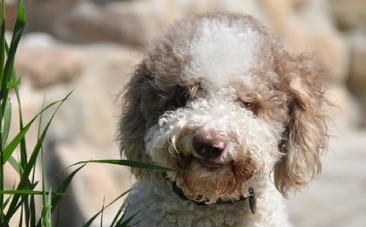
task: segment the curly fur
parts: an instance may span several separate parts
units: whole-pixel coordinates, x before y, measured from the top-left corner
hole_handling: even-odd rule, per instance
[[[280,195],[287,196],[304,186],[321,172],[320,154],[326,149],[327,140],[325,118],[321,110],[324,100],[320,73],[307,56],[293,56],[286,51],[277,37],[253,18],[246,15],[222,13],[210,13],[191,17],[176,23],[166,34],[154,41],[135,71],[125,90],[123,111],[120,123],[119,138],[121,151],[127,159],[166,166],[177,170],[167,173],[169,179],[177,185],[190,200],[185,201],[178,197],[159,173],[135,168],[130,169],[140,182],[136,184],[126,203],[127,216],[139,211],[137,218],[141,226],[147,223],[154,226],[189,226],[191,222],[201,226],[284,226],[288,225],[286,211]],[[215,204],[219,201],[237,201],[248,194],[249,187],[253,187],[258,198],[258,213],[251,215],[247,204],[243,201],[232,204]],[[220,155],[214,156],[199,152],[195,146],[195,137],[203,138],[211,143],[220,147]],[[207,203],[204,207],[197,206],[193,201]]]

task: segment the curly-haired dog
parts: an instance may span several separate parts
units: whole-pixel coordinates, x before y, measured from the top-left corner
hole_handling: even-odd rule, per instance
[[[210,13],[191,17],[177,23],[163,36],[155,40],[142,61],[137,67],[125,91],[119,138],[122,153],[130,160],[156,164],[174,169],[163,174],[136,168],[131,170],[139,182],[135,184],[125,204],[126,217],[134,216],[135,222],[142,226],[288,226],[287,213],[283,198],[296,191],[313,179],[321,170],[320,155],[325,149],[327,141],[326,126],[321,109],[324,99],[318,71],[305,56],[291,56],[272,33],[252,17],[239,14],[219,13]]]

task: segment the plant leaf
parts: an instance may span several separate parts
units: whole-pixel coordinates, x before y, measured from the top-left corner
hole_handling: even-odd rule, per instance
[[[4,113],[3,117],[4,121],[2,135],[2,148],[4,148],[6,144],[8,137],[10,129],[11,123],[11,115],[12,107],[10,99],[7,99],[6,101]]]
[[[19,85],[20,83],[20,79],[15,79],[17,80],[12,80],[8,81],[7,85],[7,89],[13,89]]]
[[[152,170],[161,172],[170,171],[174,171],[173,169],[165,167],[155,165],[147,163],[143,163],[135,161],[119,159],[109,159],[105,160],[95,160],[81,161],[74,164],[69,167],[80,164],[93,163],[103,163],[116,165],[120,165],[138,168],[142,168]]]
[[[41,218],[43,226],[42,224],[42,226],[46,227],[50,227],[52,222],[51,223],[52,213],[52,197],[55,196],[51,193],[52,191],[52,187],[51,187],[47,197],[46,204],[45,203],[43,209],[42,213],[43,213]]]
[[[19,175],[22,173],[22,168],[18,161],[11,156],[10,156],[8,160],[8,163],[16,170]]]
[[[62,183],[58,188],[56,192],[56,194],[63,195],[67,189],[76,173],[82,169],[86,164],[84,164],[75,170],[70,174],[69,175]],[[51,207],[51,212],[53,212],[53,211],[57,205],[60,200],[61,200],[62,196],[53,196],[52,199],[51,203],[52,209]]]
[[[22,189],[27,185],[29,181],[28,179],[30,174],[32,170],[36,164],[37,158],[43,142],[49,127],[56,113],[60,107],[68,98],[71,94],[72,90],[65,98],[59,101],[54,102],[50,104],[39,113],[36,117],[32,119],[33,120],[24,127],[26,127],[32,123],[38,115],[56,103],[58,103],[58,106],[49,120],[36,144],[32,152],[28,162],[24,168],[24,172],[22,174],[21,179],[19,183],[17,188],[18,190]],[[15,195],[10,205],[7,213],[5,217],[5,221],[9,222],[11,217],[13,216],[17,209],[16,209],[18,202],[19,198],[19,195]],[[18,203],[22,204],[22,202]]]
[[[99,214],[104,211],[103,210],[107,208],[113,204],[125,195],[131,191],[132,190],[129,190],[125,192],[120,195],[108,204],[105,206],[96,214],[86,222],[83,226],[84,227],[89,227],[93,222],[99,215]]]
[[[58,103],[62,103],[66,100],[64,99],[52,103],[48,105],[44,108],[27,124],[15,137],[5,148],[3,152],[3,163],[4,165],[14,151],[15,149],[21,141],[25,136],[28,131],[38,116],[48,109],[54,105]]]
[[[5,64],[2,80],[1,82],[0,97],[1,101],[5,96],[6,98],[8,90],[7,87],[8,81],[10,81],[11,72],[13,68],[16,50],[18,46],[20,39],[25,27],[26,20],[25,9],[23,0],[18,1],[18,8],[16,22],[13,31],[13,33],[9,49],[7,58]]]
[[[4,191],[0,191],[0,194],[17,195],[41,195],[45,192],[42,191],[34,190],[2,190]],[[65,194],[66,193],[61,193],[55,192],[57,193],[52,193],[53,196],[61,196]],[[47,194],[52,192],[46,192]]]

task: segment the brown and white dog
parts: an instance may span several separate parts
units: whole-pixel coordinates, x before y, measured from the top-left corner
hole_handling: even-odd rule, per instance
[[[319,70],[304,56],[293,56],[286,51],[278,38],[249,15],[222,13],[209,13],[194,16],[176,23],[165,34],[154,41],[125,89],[123,111],[120,123],[119,139],[122,153],[130,160],[156,164],[174,169],[163,175],[155,172],[136,168],[131,170],[138,180],[126,201],[125,207],[126,217],[136,215],[134,219],[138,226],[290,226],[283,198],[297,191],[321,172],[320,154],[326,150],[327,140],[325,118],[320,109],[325,102]]]

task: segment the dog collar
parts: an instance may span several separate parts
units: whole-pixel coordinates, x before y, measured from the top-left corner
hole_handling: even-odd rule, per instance
[[[252,214],[255,214],[256,212],[256,196],[252,187],[251,186],[248,190],[249,194],[248,196],[241,196],[238,201],[233,201],[227,200],[229,201],[219,199],[218,201],[213,204],[232,204],[246,200],[248,198],[250,210],[251,210]],[[211,205],[204,202],[199,202],[189,199],[177,185],[176,182],[169,180],[166,176],[166,174],[163,174],[164,179],[165,179],[171,183],[173,192],[177,194],[181,199],[185,200],[189,200],[195,203],[196,205],[201,206],[206,206]]]

